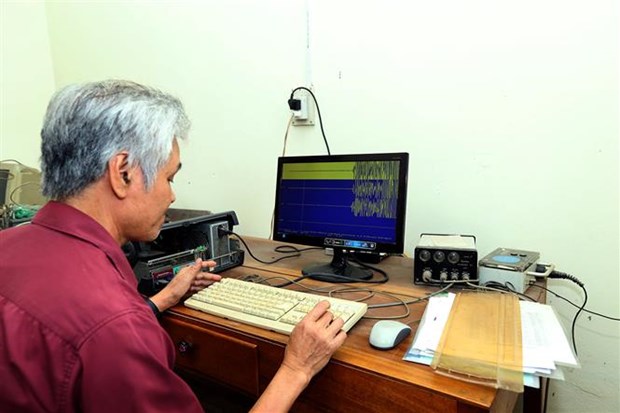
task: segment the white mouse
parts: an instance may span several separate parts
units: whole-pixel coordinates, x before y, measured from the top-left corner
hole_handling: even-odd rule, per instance
[[[370,345],[378,349],[387,350],[394,348],[408,336],[411,331],[411,327],[401,322],[390,320],[381,320],[373,325],[369,338]]]

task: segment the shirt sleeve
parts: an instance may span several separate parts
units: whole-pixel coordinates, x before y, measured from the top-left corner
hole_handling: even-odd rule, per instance
[[[150,298],[151,297],[143,297],[148,307],[150,308],[154,315],[158,318],[161,316],[161,313],[158,307],[153,302]]]
[[[76,404],[83,412],[94,413],[133,411],[152,412],[203,412],[201,405],[189,386],[172,370],[174,359],[174,348],[165,331],[148,314],[132,311],[115,318],[99,328],[88,338],[80,348],[81,370],[78,374],[78,383]]]

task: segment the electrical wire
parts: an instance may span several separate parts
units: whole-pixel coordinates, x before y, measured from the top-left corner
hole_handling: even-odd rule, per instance
[[[569,274],[557,271],[554,271],[547,277],[553,279],[565,279],[573,282],[582,288],[584,295],[584,299],[583,303],[580,307],[564,297],[559,295],[547,288],[533,283],[531,286],[537,287],[549,292],[555,296],[564,300],[578,309],[578,310],[573,318],[571,325],[571,338],[575,355],[577,356],[578,354],[575,336],[575,328],[578,317],[582,312],[586,312],[592,314],[615,321],[620,321],[620,319],[608,316],[588,310],[585,307],[588,301],[588,293],[583,283],[575,277]],[[489,289],[497,291],[502,291],[502,286],[508,291],[518,295],[523,298],[527,298],[535,302],[532,298],[514,291],[511,287],[505,284],[495,283],[492,287],[484,286],[478,286],[471,284],[467,284],[471,287]]]
[[[292,113],[288,121],[284,137],[282,152],[282,157],[284,157],[286,153],[286,149],[288,136],[291,124],[292,124],[294,117]],[[275,209],[272,213],[270,228],[270,234],[269,238],[271,239],[273,236],[274,225],[275,219]]]
[[[575,337],[575,330],[576,322],[578,317],[585,307],[588,300],[588,296],[587,291],[583,283],[575,277],[569,274],[557,271],[552,271],[548,278],[555,279],[566,279],[571,281],[581,287],[584,293],[584,301],[582,305],[576,313],[573,319],[571,329],[571,337],[572,339],[574,352],[577,357],[578,354],[577,347]]]
[[[398,301],[400,303],[396,305],[402,304],[405,309],[405,313],[400,315],[390,316],[364,316],[364,318],[371,319],[399,319],[408,317],[411,314],[410,309],[407,303],[399,297],[393,294],[384,291],[376,292],[376,293],[388,296]],[[367,309],[381,308],[378,303],[377,305],[369,305]]]
[[[366,301],[378,294],[388,296],[393,298],[396,302],[392,302],[368,305],[369,310],[380,308],[384,308],[404,305],[406,309],[404,314],[393,316],[372,316],[364,315],[363,318],[370,319],[399,319],[408,317],[410,313],[409,305],[420,303],[427,300],[432,297],[443,293],[450,288],[452,284],[446,286],[439,290],[427,295],[421,297],[400,293],[393,293],[381,290],[376,290],[366,287],[357,287],[345,285],[336,287],[331,286],[327,287],[312,287],[301,283],[300,281],[309,277],[300,277],[301,279],[292,280],[281,276],[265,277],[254,274],[237,277],[245,281],[254,282],[280,288],[293,284],[305,290],[315,293],[327,294],[329,297],[333,297],[337,294],[368,292],[366,296],[357,299],[345,298],[349,300],[361,302]],[[278,279],[286,281],[280,284],[273,284],[269,281]],[[413,300],[405,300],[399,297],[408,297]]]
[[[40,183],[36,182],[27,182],[21,184],[17,186],[10,192],[9,197],[10,202],[15,205],[22,206],[24,206],[23,205],[14,200],[13,196],[19,190],[21,191],[23,187],[31,185],[35,185],[40,188]]]
[[[317,247],[310,247],[301,249],[291,246],[279,246],[274,249],[275,252],[282,253],[288,253],[283,250],[290,249],[293,253],[276,259],[271,261],[266,261],[259,258],[254,255],[245,240],[239,235],[232,231],[220,228],[221,231],[227,234],[233,235],[241,241],[245,247],[249,255],[255,260],[261,263],[266,264],[273,264],[283,260],[300,256],[303,251],[315,249],[322,249]]]
[[[18,190],[22,190],[23,187],[31,185],[35,185],[40,188],[41,184],[38,182],[26,182],[19,185],[12,189],[8,196],[8,200],[13,204],[19,206],[23,206],[23,205],[15,201],[13,197]],[[18,164],[22,171],[31,171],[37,173],[41,172],[38,169],[28,166],[21,162],[15,159],[4,159],[0,160],[0,164],[3,163],[13,163]],[[16,178],[12,173],[8,172],[8,174],[5,179],[5,177],[0,177],[0,180],[9,181]]]
[[[470,283],[465,284],[472,289],[479,289],[513,294],[517,296],[522,300],[526,300],[536,302],[536,300],[524,294],[517,292],[512,284],[508,282],[504,284],[503,283],[493,282],[488,282],[483,285],[478,285]]]
[[[303,251],[318,249],[324,249],[320,247],[311,247],[300,249],[290,245],[279,246],[274,249],[275,252],[282,253],[288,253],[290,254],[270,261],[263,260],[255,256],[246,242],[241,236],[234,232],[226,229],[220,228],[221,233],[233,235],[241,241],[245,247],[249,255],[255,260],[264,264],[273,264],[286,259],[299,257]],[[304,274],[295,280],[298,281],[308,278],[320,277],[320,276],[333,278],[335,280],[339,280],[343,282],[360,282],[372,284],[385,283],[390,279],[386,272],[378,268],[367,265],[358,261],[355,261],[361,266],[372,270],[384,276],[378,280],[362,280],[357,278],[339,274],[315,273]]]
[[[389,281],[389,277],[386,272],[375,267],[374,270],[382,275],[382,278],[377,280],[369,279],[367,280],[341,274],[314,272],[302,275],[299,279],[303,279],[307,278],[316,279],[333,283],[343,282],[360,283],[377,284],[381,284],[385,283]],[[363,265],[367,268],[371,268],[371,267]]]
[[[364,263],[357,259],[354,255],[350,255],[345,253],[345,257],[346,259],[354,262],[361,267],[373,271],[382,275],[382,278],[376,280],[372,279],[366,280],[341,274],[324,273],[316,272],[309,273],[302,276],[305,278],[315,278],[324,281],[335,283],[345,282],[360,283],[358,282],[373,284],[382,284],[389,281],[389,275],[383,270],[378,268]]]
[[[378,282],[381,283],[385,283],[385,282],[389,281],[389,277],[387,273],[383,270],[379,268],[369,265],[363,262],[353,255],[347,255],[347,259],[354,262],[360,266],[369,270],[377,272],[383,275],[383,279]]]
[[[287,140],[289,131],[295,115],[291,114],[286,129],[284,137],[283,147],[281,156],[284,157],[286,152]]]
[[[275,253],[276,252],[283,253],[293,253],[298,254],[295,256],[297,256],[301,255],[301,251],[302,252],[310,250],[321,250],[324,248],[318,247],[312,247],[298,248],[292,245],[281,245],[274,248]]]
[[[545,287],[535,284],[531,286],[542,289],[565,301],[569,304],[578,309],[582,307],[572,302],[566,298]],[[612,321],[620,321],[620,317],[614,317],[603,314],[584,308],[583,312],[598,316]]]
[[[314,101],[317,111],[320,126],[322,135],[324,140],[328,155],[332,155],[331,154],[329,146],[324,130],[322,118],[318,102],[314,94],[310,89],[306,87],[301,86],[295,88],[291,93],[289,101],[293,99],[294,93],[299,90],[304,90],[308,92],[312,97]]]

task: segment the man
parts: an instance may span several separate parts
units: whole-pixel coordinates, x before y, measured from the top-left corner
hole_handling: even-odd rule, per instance
[[[43,193],[52,200],[41,209],[30,224],[0,232],[0,411],[104,412],[201,411],[200,404],[189,388],[173,371],[174,346],[144,299],[138,294],[136,280],[120,246],[131,240],[153,240],[158,235],[166,211],[175,198],[171,185],[181,166],[178,139],[186,138],[189,122],[180,101],[157,90],[127,81],[105,81],[66,87],[53,97],[48,107],[41,134]],[[333,353],[345,340],[341,319],[332,320],[327,302],[321,302],[292,332],[281,367],[252,411],[286,412],[314,375],[324,367]],[[188,291],[193,292],[219,280],[220,276],[200,270],[216,263],[199,261],[182,270],[165,289],[150,299],[149,305],[162,312],[177,303]]]

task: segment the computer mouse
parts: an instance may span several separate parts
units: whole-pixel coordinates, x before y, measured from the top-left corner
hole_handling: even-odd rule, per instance
[[[369,342],[371,346],[378,349],[387,350],[394,348],[408,336],[411,332],[411,327],[404,323],[392,320],[381,320],[373,325],[369,338]]]

